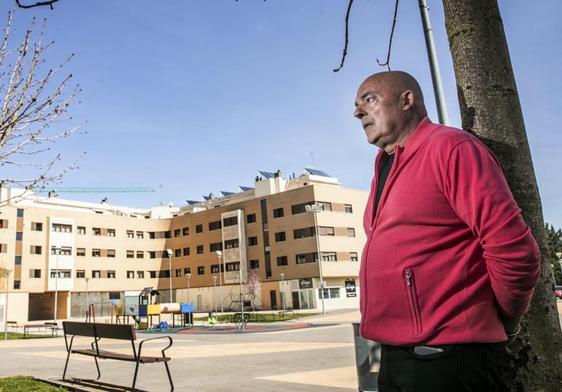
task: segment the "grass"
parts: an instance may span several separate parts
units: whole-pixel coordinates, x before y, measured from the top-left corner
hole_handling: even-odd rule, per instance
[[[7,335],[7,339],[10,340],[24,339],[24,335],[23,333],[15,332],[8,332]],[[43,334],[45,335],[39,334],[27,334],[25,338],[25,339],[38,338],[50,338],[52,337],[50,333],[48,334]],[[4,332],[0,333],[0,341],[4,340]],[[2,390],[0,390],[0,392],[2,392]]]
[[[67,390],[62,388],[56,387],[46,383],[36,380],[31,377],[25,376],[13,376],[15,377],[0,378],[0,392],[19,392],[23,391],[30,392],[62,392]]]
[[[282,319],[280,319],[277,312],[273,313],[249,313],[251,314],[249,322],[266,323],[285,321],[318,315],[320,313],[295,313],[289,312],[284,314]],[[217,314],[215,318],[220,323],[228,323],[232,322],[232,315],[230,314],[220,315],[222,314]],[[196,317],[193,321],[207,321],[209,317]]]

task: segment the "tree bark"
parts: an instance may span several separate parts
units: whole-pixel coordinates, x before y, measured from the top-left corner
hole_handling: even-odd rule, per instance
[[[558,392],[562,390],[562,336],[553,288],[552,270],[548,261],[541,204],[519,99],[502,21],[497,0],[443,0],[446,26],[455,71],[463,128],[473,130],[499,159],[513,194],[522,211],[523,218],[530,227],[543,255],[541,263],[541,276],[528,313],[523,321],[523,333],[508,345],[509,357],[502,375],[508,391],[527,391],[531,392],[546,391]]]

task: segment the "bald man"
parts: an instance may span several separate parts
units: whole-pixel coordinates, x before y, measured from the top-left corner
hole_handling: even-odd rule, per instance
[[[364,224],[367,240],[363,253],[360,273],[361,335],[382,344],[382,354],[379,375],[379,391],[432,391],[496,391],[502,389],[498,376],[503,358],[504,343],[519,332],[519,322],[526,311],[539,276],[539,250],[514,200],[498,162],[493,155],[477,138],[465,131],[433,123],[428,119],[422,92],[416,80],[406,72],[375,73],[361,84],[357,93],[354,116],[360,120],[368,142],[380,148],[376,158],[370,195],[364,216]]]

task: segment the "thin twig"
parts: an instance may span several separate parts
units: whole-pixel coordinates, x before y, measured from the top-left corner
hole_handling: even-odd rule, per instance
[[[399,2],[399,0],[396,0],[395,5],[393,22],[390,35],[388,49],[386,60],[383,64],[377,58],[376,60],[379,66],[386,66],[388,69],[388,71],[391,71],[390,62],[391,51],[393,39],[393,36],[397,19],[397,14]]]
[[[20,1],[21,0],[15,0],[16,3],[19,8],[27,9],[35,7],[45,6],[49,6],[52,11],[53,7],[53,4],[59,1],[57,0],[41,1],[33,3],[33,4],[26,5],[22,5]]]
[[[345,20],[345,42],[342,57],[341,62],[339,67],[333,70],[333,72],[337,72],[343,68],[344,63],[347,53],[348,44],[349,38],[348,40],[349,34],[348,32],[349,28],[349,18],[350,12],[353,2],[353,0],[349,0]]]

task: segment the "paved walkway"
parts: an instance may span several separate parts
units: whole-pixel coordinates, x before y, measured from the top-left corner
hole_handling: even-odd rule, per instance
[[[299,319],[294,323],[311,323],[314,327],[262,333],[192,334],[173,334],[174,345],[168,352],[173,359],[170,363],[176,391],[206,391],[260,392],[265,391],[334,392],[357,391],[357,385],[352,329],[350,322],[360,319],[357,311],[338,311],[322,316]],[[46,378],[61,377],[65,359],[64,338],[55,338],[0,341],[0,348],[3,359],[0,369],[0,377],[15,375],[30,375]],[[164,368],[161,364],[141,365],[137,384],[139,388],[152,391],[162,391],[169,390]],[[123,385],[129,384],[133,377],[134,364],[108,360],[99,362],[103,381]],[[68,377],[95,378],[95,367],[91,357],[73,356],[70,363]],[[129,345],[111,341],[111,350],[126,351]],[[150,348],[156,353],[158,344],[150,344]],[[139,333],[139,338],[144,338],[145,334]]]

